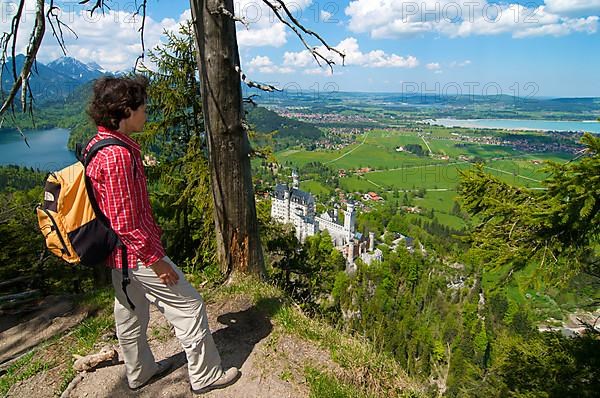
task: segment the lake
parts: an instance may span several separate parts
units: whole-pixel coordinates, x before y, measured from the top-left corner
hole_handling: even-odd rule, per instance
[[[30,147],[27,146],[18,132],[14,131],[4,132],[0,133],[0,165],[5,165],[12,164],[34,168],[45,171],[58,170],[75,162],[76,160],[75,154],[67,149],[67,143],[69,136],[69,130],[57,128],[55,129],[27,131],[25,134]]]
[[[425,121],[427,123],[449,127],[461,127],[484,128],[524,130],[553,131],[579,131],[600,134],[600,122],[590,121],[558,121],[536,120],[500,119],[453,119],[441,118]]]

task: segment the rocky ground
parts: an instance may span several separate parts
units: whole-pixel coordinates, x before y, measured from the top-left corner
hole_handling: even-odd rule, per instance
[[[329,352],[299,338],[286,334],[270,321],[268,316],[257,309],[247,297],[241,296],[224,302],[209,304],[208,309],[211,329],[216,343],[221,354],[224,367],[235,366],[241,369],[242,375],[238,382],[226,389],[213,391],[203,396],[212,397],[304,397],[309,395],[309,387],[306,382],[304,369],[307,365],[334,372],[339,371],[338,366],[331,360]],[[127,388],[123,362],[79,374],[68,393],[62,396],[75,397],[125,397],[129,396],[150,397],[192,397],[188,382],[185,356],[168,323],[160,313],[153,309],[148,333],[156,361],[174,361],[174,371],[159,380],[134,393]],[[8,393],[8,397],[53,397],[62,379],[61,366],[41,372],[13,386]]]

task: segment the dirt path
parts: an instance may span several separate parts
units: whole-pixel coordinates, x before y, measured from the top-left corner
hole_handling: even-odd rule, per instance
[[[40,310],[28,315],[24,320],[19,322],[18,318],[3,320],[0,335],[0,364],[4,363],[55,335],[65,331],[82,321],[87,314],[84,308],[76,308],[71,300],[64,298],[50,297],[43,300],[39,303]]]
[[[241,369],[242,376],[238,382],[229,388],[202,395],[208,397],[307,397],[309,392],[304,376],[304,367],[309,364],[324,369],[336,370],[337,366],[331,361],[329,353],[303,341],[285,334],[276,328],[267,316],[256,309],[248,298],[240,297],[232,301],[208,305],[210,326],[225,367],[236,366]],[[149,331],[150,343],[157,361],[168,360],[175,362],[175,370],[161,379],[133,394],[127,387],[123,364],[102,368],[90,373],[85,373],[70,393],[69,397],[126,397],[130,396],[149,397],[192,397],[189,387],[185,356],[168,323],[157,310],[152,310]],[[53,397],[54,388],[43,388],[52,386],[59,375],[53,375],[51,369],[15,385],[9,392],[8,397]]]

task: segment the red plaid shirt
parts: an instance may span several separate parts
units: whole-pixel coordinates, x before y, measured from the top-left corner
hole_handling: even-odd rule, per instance
[[[87,146],[86,151],[97,141],[108,138],[116,138],[128,145],[131,151],[126,148],[118,146],[111,146],[101,149],[91,161],[86,170],[86,174],[91,180],[97,202],[101,210],[108,219],[112,228],[117,234],[123,244],[127,247],[129,268],[136,268],[138,259],[147,267],[166,255],[160,239],[162,231],[155,221],[153,217],[148,195],[146,181],[139,144],[129,137],[121,133],[102,127],[98,127],[98,133]],[[107,266],[114,268],[122,268],[121,250],[117,249],[109,257]],[[136,172],[134,176],[134,163]]]

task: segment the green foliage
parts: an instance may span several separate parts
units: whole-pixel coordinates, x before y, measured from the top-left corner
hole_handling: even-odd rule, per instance
[[[0,192],[4,191],[27,190],[37,187],[39,187],[43,185],[45,173],[29,168],[12,165],[0,166]]]
[[[547,169],[551,176],[543,182],[547,190],[540,193],[512,186],[485,173],[481,167],[462,173],[460,191],[464,208],[481,221],[471,233],[471,239],[483,261],[498,267],[510,262],[517,268],[522,268],[532,260],[540,263],[540,268],[546,266],[548,276],[566,283],[574,275],[582,271],[598,275],[598,246],[600,234],[600,150],[600,138],[587,133],[582,140],[586,147],[586,155],[579,160],[562,164],[550,162]]]
[[[25,380],[52,367],[53,364],[42,361],[33,358],[33,352],[31,352],[19,359],[7,369],[5,373],[0,378],[0,395],[5,396],[12,386],[20,381]]]
[[[333,297],[347,317],[346,321],[341,323],[372,340],[375,345],[393,354],[402,366],[411,374],[425,378],[429,376],[434,363],[442,362],[445,355],[444,347],[445,343],[440,322],[449,310],[456,312],[445,303],[445,297],[439,294],[438,289],[445,283],[443,278],[434,277],[434,265],[425,263],[422,257],[410,255],[405,249],[400,248],[397,252],[390,252],[382,262],[375,262],[368,266],[359,264],[356,274],[344,277],[340,276],[336,279]],[[437,327],[427,327],[426,325],[440,325]]]
[[[310,387],[310,393],[309,397],[314,398],[365,398],[369,396],[359,391],[353,386],[344,384],[331,375],[324,373],[313,367],[308,366],[305,370],[306,379]]]
[[[10,286],[4,293],[15,293],[27,288],[39,289],[43,294],[65,292],[78,292],[91,284],[92,273],[90,269],[67,264],[45,250],[44,239],[39,229],[34,211],[35,207],[42,199],[43,184],[44,174],[30,169],[11,166],[0,167],[0,182],[2,187],[0,191],[0,245],[4,248],[0,252],[0,280],[9,280],[20,277],[31,278],[21,284]]]
[[[318,311],[322,314],[328,315],[335,314],[330,294],[334,289],[339,273],[345,269],[346,261],[341,253],[333,247],[331,237],[326,231],[307,238],[304,244],[300,245],[295,235],[294,229],[287,225],[278,225],[271,222],[269,226],[265,221],[271,218],[264,212],[259,211],[259,217],[268,267],[269,278],[285,290],[306,309],[312,312]]]
[[[496,384],[495,388],[500,391],[505,391],[505,396],[514,397],[530,396],[543,397],[595,397],[600,388],[600,340],[590,337],[566,338],[557,333],[546,333],[537,334],[530,338],[500,334],[496,346],[496,357],[495,364],[490,368],[488,377]]]
[[[309,149],[314,149],[314,142],[323,136],[323,133],[316,127],[308,123],[280,116],[275,112],[263,107],[250,106],[246,108],[247,113],[246,118],[253,132],[253,141],[260,146],[271,146],[275,151],[279,151],[293,145],[303,144]]]
[[[418,156],[426,156],[427,154],[423,148],[420,144],[408,144],[404,146],[405,150]]]
[[[163,237],[166,250],[176,262],[183,265],[189,273],[215,263],[216,244],[214,236],[213,210],[209,171],[204,142],[204,128],[196,55],[194,50],[192,28],[190,23],[180,26],[179,34],[165,32],[167,43],[154,49],[148,55],[156,67],[155,71],[147,71],[150,82],[148,91],[149,101],[148,108],[149,120],[142,135],[137,137],[147,152],[150,164],[148,168],[149,187],[155,216],[165,233]]]

